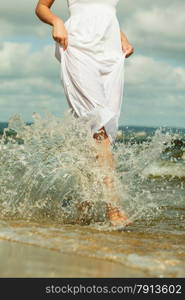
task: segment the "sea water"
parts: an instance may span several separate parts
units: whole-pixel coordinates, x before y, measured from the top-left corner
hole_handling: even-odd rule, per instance
[[[116,142],[111,148],[117,167],[113,170],[106,166],[100,167],[96,159],[98,147],[91,135],[89,123],[74,117],[68,112],[61,119],[49,113],[42,117],[39,113],[33,113],[34,123],[28,126],[18,114],[11,116],[0,142],[0,238],[38,246],[69,254],[76,254],[100,259],[106,261],[113,261],[125,267],[124,278],[135,272],[136,276],[181,277],[185,276],[185,148],[183,143],[184,135],[179,133],[164,132],[159,128],[140,143],[136,134]],[[108,201],[123,209],[133,223],[121,231],[110,226],[106,211]],[[106,187],[102,180],[107,175],[112,176],[114,184],[112,189]],[[15,134],[8,134],[11,128]]]

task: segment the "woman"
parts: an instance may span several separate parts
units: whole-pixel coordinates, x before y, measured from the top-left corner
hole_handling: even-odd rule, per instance
[[[55,56],[60,61],[61,65],[62,80],[65,94],[69,105],[74,113],[78,117],[83,117],[92,120],[91,125],[92,134],[100,147],[100,151],[97,156],[100,166],[105,163],[114,169],[114,160],[109,146],[114,143],[116,135],[122,100],[124,77],[124,59],[128,57],[132,54],[134,49],[123,32],[121,32],[116,15],[116,6],[119,0],[67,0],[70,14],[70,18],[64,23],[62,19],[52,13],[50,9],[55,0],[39,0],[35,10],[36,15],[44,22],[52,26],[52,36],[56,43]],[[130,222],[125,214],[119,209],[108,204],[108,216],[112,225],[117,225]],[[110,189],[113,183],[108,175],[104,178],[104,182]]]

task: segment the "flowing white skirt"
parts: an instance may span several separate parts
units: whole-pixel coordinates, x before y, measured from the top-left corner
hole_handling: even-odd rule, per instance
[[[70,16],[64,24],[68,32],[68,48],[64,51],[62,46],[56,42],[55,55],[61,64],[61,77],[65,93],[69,106],[77,117],[83,117],[90,120],[92,135],[100,129],[103,125],[112,145],[116,138],[123,96],[124,78],[124,67],[125,55],[122,50],[120,34],[120,27],[117,19],[115,6],[98,3],[77,3],[69,7],[70,11]]]

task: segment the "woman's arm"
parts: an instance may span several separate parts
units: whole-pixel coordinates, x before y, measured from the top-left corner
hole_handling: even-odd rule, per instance
[[[39,19],[45,23],[49,24],[49,25],[53,26],[52,32],[52,36],[54,40],[60,43],[64,48],[65,51],[68,45],[68,34],[64,24],[63,20],[54,14],[52,12],[50,9],[53,4],[55,0],[39,0],[35,9],[35,13]]]
[[[123,53],[124,51],[126,55],[124,56],[128,57],[134,52],[134,48],[133,47],[129,42],[125,34],[125,32],[124,34],[121,30],[120,33],[120,35],[122,46]]]
[[[54,0],[39,0],[35,9],[35,13],[42,22],[43,20],[43,22],[53,26],[56,21],[59,17],[58,17],[51,12],[50,8],[53,4],[56,1]]]

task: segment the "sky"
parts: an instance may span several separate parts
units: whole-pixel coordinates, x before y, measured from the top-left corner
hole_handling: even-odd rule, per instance
[[[121,30],[125,33],[129,41],[134,46],[134,54],[125,60],[125,77],[121,115],[119,121],[119,125],[127,125],[181,127],[185,128],[185,20],[184,16],[185,6],[185,0],[120,0],[117,9],[117,15]],[[12,1],[8,0],[1,3],[0,18],[0,26],[1,30],[0,39],[0,122],[8,121],[12,115],[19,113],[25,121],[33,121],[32,114],[36,112],[44,116],[44,111],[48,111],[60,118],[68,107],[61,83],[60,74],[60,65],[55,56],[55,42],[52,37],[52,27],[40,21],[35,14],[36,0],[20,0]],[[55,0],[51,10],[65,21],[70,17],[67,6],[67,0]]]

